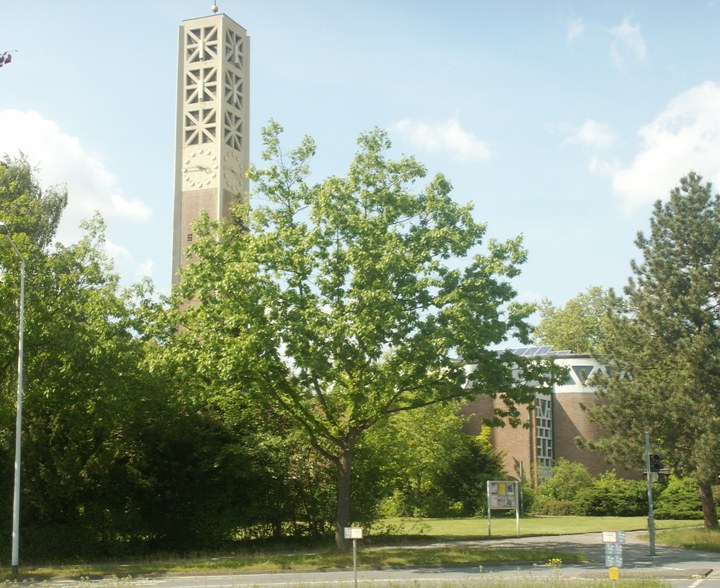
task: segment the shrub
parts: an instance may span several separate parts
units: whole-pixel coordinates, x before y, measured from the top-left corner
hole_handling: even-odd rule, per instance
[[[593,486],[593,479],[584,465],[561,458],[553,468],[551,477],[541,483],[536,494],[532,508],[533,514],[554,515],[565,515],[576,514],[574,501],[579,492]]]
[[[573,501],[565,500],[558,500],[554,498],[546,496],[538,495],[535,499],[532,510],[534,514],[554,516],[565,516],[575,514],[575,505]]]
[[[587,488],[593,485],[593,479],[585,466],[580,463],[568,461],[562,457],[552,469],[552,476],[546,480],[539,486],[538,495],[562,501],[572,501],[580,490]]]
[[[534,511],[534,507],[536,499],[536,495],[535,491],[531,486],[527,484],[523,484],[521,489],[522,493],[521,510],[521,514],[529,513]]]
[[[654,513],[657,518],[662,519],[694,519],[703,518],[702,505],[696,480],[689,478],[681,478],[672,476],[667,485],[655,501]]]
[[[585,516],[641,516],[647,512],[647,487],[645,482],[618,478],[614,471],[604,473],[588,488],[584,489],[578,493],[574,501],[576,510],[575,514]]]

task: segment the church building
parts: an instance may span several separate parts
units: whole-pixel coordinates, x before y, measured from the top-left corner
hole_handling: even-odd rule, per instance
[[[595,388],[592,384],[592,375],[605,371],[605,366],[587,354],[574,354],[569,351],[553,351],[550,346],[514,349],[516,355],[551,358],[556,365],[567,368],[565,379],[547,390],[537,390],[534,411],[524,410],[522,427],[496,427],[492,429],[491,440],[493,447],[502,453],[505,473],[518,479],[522,478],[535,486],[551,475],[552,466],[560,459],[582,463],[593,476],[613,469],[601,453],[587,449],[587,443],[601,438],[601,428],[588,419],[587,410],[596,404]],[[469,434],[478,435],[482,427],[482,418],[492,417],[495,408],[503,408],[502,399],[483,395],[466,404],[462,411],[469,419],[464,430]]]
[[[214,221],[227,217],[232,204],[239,199],[247,202],[249,188],[246,174],[249,164],[248,130],[249,126],[249,38],[245,30],[228,16],[217,13],[217,6],[213,6],[213,15],[183,21],[179,33],[174,210],[172,258],[172,283],[178,283],[180,269],[187,264],[186,249],[193,241],[192,224],[204,210]]]

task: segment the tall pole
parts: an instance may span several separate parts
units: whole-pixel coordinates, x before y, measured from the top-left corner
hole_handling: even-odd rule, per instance
[[[19,570],[19,530],[20,508],[21,446],[22,416],[23,385],[24,335],[25,280],[25,260],[10,237],[5,223],[0,223],[0,233],[4,234],[20,261],[20,280],[18,358],[17,383],[17,398],[15,446],[14,481],[13,506],[12,539],[11,570],[15,576]]]
[[[653,505],[652,486],[652,480],[650,460],[650,452],[651,452],[649,432],[645,432],[645,445],[647,482],[648,504],[648,521],[650,556],[655,556],[655,531]]]

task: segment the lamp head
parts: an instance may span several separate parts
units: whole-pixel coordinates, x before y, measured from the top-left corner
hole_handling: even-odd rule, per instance
[[[3,234],[8,235],[9,233],[9,231],[6,224],[4,222],[0,222],[0,234]]]

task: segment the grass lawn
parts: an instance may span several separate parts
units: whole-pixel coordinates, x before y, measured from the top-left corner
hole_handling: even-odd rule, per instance
[[[510,562],[544,565],[556,559],[566,563],[583,560],[581,554],[545,548],[494,548],[489,544],[478,546],[447,545],[420,549],[412,548],[413,544],[441,541],[488,539],[486,519],[387,519],[367,530],[360,546],[360,565],[364,567],[412,566],[448,564],[488,564]],[[178,573],[289,570],[347,568],[353,566],[351,553],[338,554],[330,544],[315,544],[299,547],[241,548],[225,553],[206,553],[183,557],[152,557],[119,563],[35,566],[28,562],[21,562],[21,579],[47,580],[60,577],[72,578],[106,576],[121,578],[151,573]],[[641,530],[646,528],[646,519],[641,517],[539,517],[520,519],[520,536],[543,535],[557,535],[598,532],[605,530]],[[656,521],[659,543],[707,549],[708,542],[720,551],[720,533],[703,533],[701,529],[688,529],[689,525],[701,525],[701,521]],[[515,518],[497,518],[492,520],[492,538],[515,537]],[[1,569],[0,579],[8,579],[10,573]],[[642,584],[650,588],[664,584]]]
[[[488,519],[473,518],[459,519],[398,519],[383,519],[366,534],[371,538],[375,535],[385,540],[407,540],[423,538],[436,538],[444,540],[463,540],[488,538]],[[597,532],[612,530],[627,531],[647,529],[647,517],[611,517],[543,516],[522,518],[519,527],[521,536],[561,535]],[[491,522],[492,538],[511,537],[516,536],[516,519],[512,517],[494,517]],[[702,525],[702,521],[655,520],[656,529],[669,529]]]

